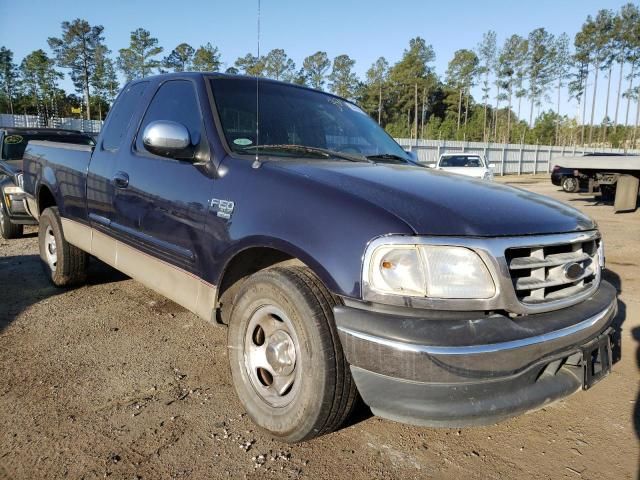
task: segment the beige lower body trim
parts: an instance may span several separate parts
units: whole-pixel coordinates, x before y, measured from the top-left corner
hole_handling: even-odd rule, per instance
[[[195,275],[185,271],[134,248],[90,227],[62,217],[61,221],[65,239],[71,244],[89,253],[155,291],[161,294],[208,321],[212,321],[217,289],[213,286]]]

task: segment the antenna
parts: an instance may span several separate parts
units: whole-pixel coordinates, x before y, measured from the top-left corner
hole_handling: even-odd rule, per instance
[[[259,72],[256,71],[256,149],[256,153],[255,160],[253,164],[253,168],[259,168],[261,164],[259,157],[259,109]],[[261,0],[257,0],[257,61],[260,62],[260,14]]]

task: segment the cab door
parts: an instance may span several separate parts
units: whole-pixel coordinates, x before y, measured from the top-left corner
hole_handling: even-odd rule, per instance
[[[133,119],[139,118],[140,113],[146,90],[149,85],[149,81],[139,81],[128,84],[119,95],[109,113],[91,158],[87,175],[87,189],[86,193],[88,218],[92,227],[108,231],[109,224],[113,220],[115,191],[113,178],[117,170],[118,159],[122,152],[128,150],[128,144],[135,128]]]
[[[162,120],[180,123],[188,129],[192,146],[200,151],[208,151],[208,143],[203,126],[202,111],[194,83],[189,79],[171,79],[160,84],[142,118],[131,148],[121,150],[117,162],[117,170],[113,176],[114,192],[112,231],[131,246],[183,270],[200,275],[197,264],[202,246],[207,204],[214,183],[208,169],[188,161],[155,155],[146,149],[142,139],[144,130],[149,123]]]

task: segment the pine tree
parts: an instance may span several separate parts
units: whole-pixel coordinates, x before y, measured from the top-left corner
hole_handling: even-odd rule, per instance
[[[480,62],[479,74],[483,75],[482,88],[482,98],[484,105],[483,136],[483,140],[487,142],[487,112],[490,88],[489,76],[494,67],[496,59],[496,33],[491,30],[484,34],[482,40],[478,46],[478,55]]]
[[[263,76],[265,67],[264,57],[259,58],[250,53],[237,59],[234,64],[237,69],[241,72],[246,75],[257,76]]]
[[[191,64],[195,51],[195,49],[190,45],[186,43],[181,43],[172,50],[170,54],[163,59],[162,65],[166,68],[175,72],[183,72],[191,69]]]
[[[449,62],[446,74],[446,81],[449,86],[458,92],[457,121],[457,127],[456,131],[460,130],[462,114],[462,107],[463,97],[467,97],[467,106],[470,93],[470,88],[473,86],[474,80],[478,72],[479,59],[473,51],[466,49],[462,49],[456,51],[452,60]],[[465,110],[465,116],[468,109],[467,107]]]
[[[52,116],[55,110],[55,102],[58,80],[63,79],[63,74],[55,69],[55,61],[47,56],[44,50],[40,49],[32,52],[24,58],[20,65],[20,71],[22,79],[22,84],[28,99],[28,103],[38,114],[47,117]]]
[[[161,66],[161,62],[154,57],[162,53],[164,47],[158,46],[158,39],[151,36],[150,32],[142,28],[138,28],[130,34],[130,46],[119,50],[119,55],[117,61],[117,66],[124,74],[128,81],[138,78],[143,78],[154,73],[154,70]]]
[[[532,31],[529,35],[528,40],[529,52],[527,69],[528,77],[528,94],[531,109],[530,111],[529,126],[533,129],[534,107],[540,105],[542,98],[548,89],[550,84],[553,79],[554,36],[548,32],[543,28],[539,28]]]
[[[556,114],[557,118],[560,118],[561,95],[561,91],[564,86],[564,82],[569,76],[571,65],[571,60],[570,41],[569,37],[565,32],[556,39],[554,51],[554,75],[557,81],[557,105]],[[558,122],[556,126],[555,144],[559,145],[560,127],[560,122]]]
[[[613,14],[610,10],[600,10],[594,20],[590,15],[583,25],[581,31],[577,33],[574,42],[576,49],[580,54],[589,59],[589,64],[593,65],[594,77],[590,120],[588,142],[591,143],[593,138],[593,131],[599,72],[607,58],[609,50],[609,40],[611,36],[611,31],[614,27]]]
[[[524,66],[526,62],[528,50],[528,41],[518,35],[512,35],[508,37],[500,51],[498,58],[498,67],[499,77],[503,80],[503,85],[507,93],[508,108],[507,109],[507,124],[506,128],[505,141],[509,144],[511,135],[512,106],[514,90],[517,98],[521,99],[523,95],[517,96],[523,88],[524,72]],[[520,109],[518,107],[518,116]]]
[[[438,83],[430,65],[435,59],[435,53],[432,46],[428,44],[420,36],[410,40],[408,49],[405,49],[402,57],[399,62],[392,66],[388,74],[390,102],[394,105],[388,128],[393,135],[417,135],[417,129],[420,113],[417,100],[417,93],[426,90],[426,95],[430,94]]]
[[[371,98],[376,98],[375,105],[375,109],[366,109],[369,111],[377,111],[377,121],[380,126],[382,119],[383,97],[383,88],[387,80],[389,65],[387,61],[384,57],[379,57],[366,72],[366,77],[365,88],[369,90],[369,95],[365,92],[364,96],[368,96]]]
[[[96,67],[92,78],[91,85],[93,89],[93,96],[97,99],[97,103],[99,110],[99,118],[101,121],[103,117],[102,106],[103,103],[110,105],[114,100],[118,90],[118,81],[113,61],[109,57],[110,51],[103,46],[96,50]]]
[[[264,70],[267,77],[288,82],[291,82],[295,76],[295,64],[292,59],[289,58],[283,49],[273,49],[264,57]]]
[[[14,113],[14,99],[18,83],[18,73],[16,64],[13,61],[13,52],[3,46],[0,49],[0,91],[1,91],[7,106],[7,110],[12,114]]]
[[[358,84],[358,79],[353,70],[355,64],[355,60],[351,59],[348,55],[344,54],[334,58],[332,71],[328,77],[330,91],[343,98],[351,99],[354,97],[355,91]]]
[[[320,90],[324,89],[325,77],[331,65],[331,62],[328,57],[326,52],[319,51],[305,58],[303,62],[303,68],[309,83],[311,87]]]
[[[619,68],[618,80],[615,109],[613,124],[613,131],[616,132],[618,122],[620,103],[620,99],[622,95],[622,86],[624,66],[632,51],[634,41],[631,34],[633,29],[632,25],[637,24],[640,20],[640,13],[635,5],[628,4],[623,6],[613,20],[613,37],[614,59]]]
[[[219,71],[221,65],[219,49],[210,43],[207,43],[196,50],[193,56],[192,67],[194,71],[209,72],[215,72]]]
[[[58,66],[62,68],[67,68],[71,70],[71,77],[76,88],[84,94],[87,111],[87,119],[91,119],[90,98],[90,87],[91,77],[95,69],[95,57],[96,49],[100,47],[104,39],[102,35],[104,27],[100,25],[92,26],[85,20],[76,19],[71,22],[65,21],[61,23],[62,37],[48,37],[48,43],[55,55]]]

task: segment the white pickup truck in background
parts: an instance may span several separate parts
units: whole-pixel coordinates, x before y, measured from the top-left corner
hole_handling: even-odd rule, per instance
[[[461,153],[443,153],[440,157],[434,168],[438,170],[442,170],[448,172],[472,177],[492,181],[494,164],[487,164],[483,156],[477,154]]]

